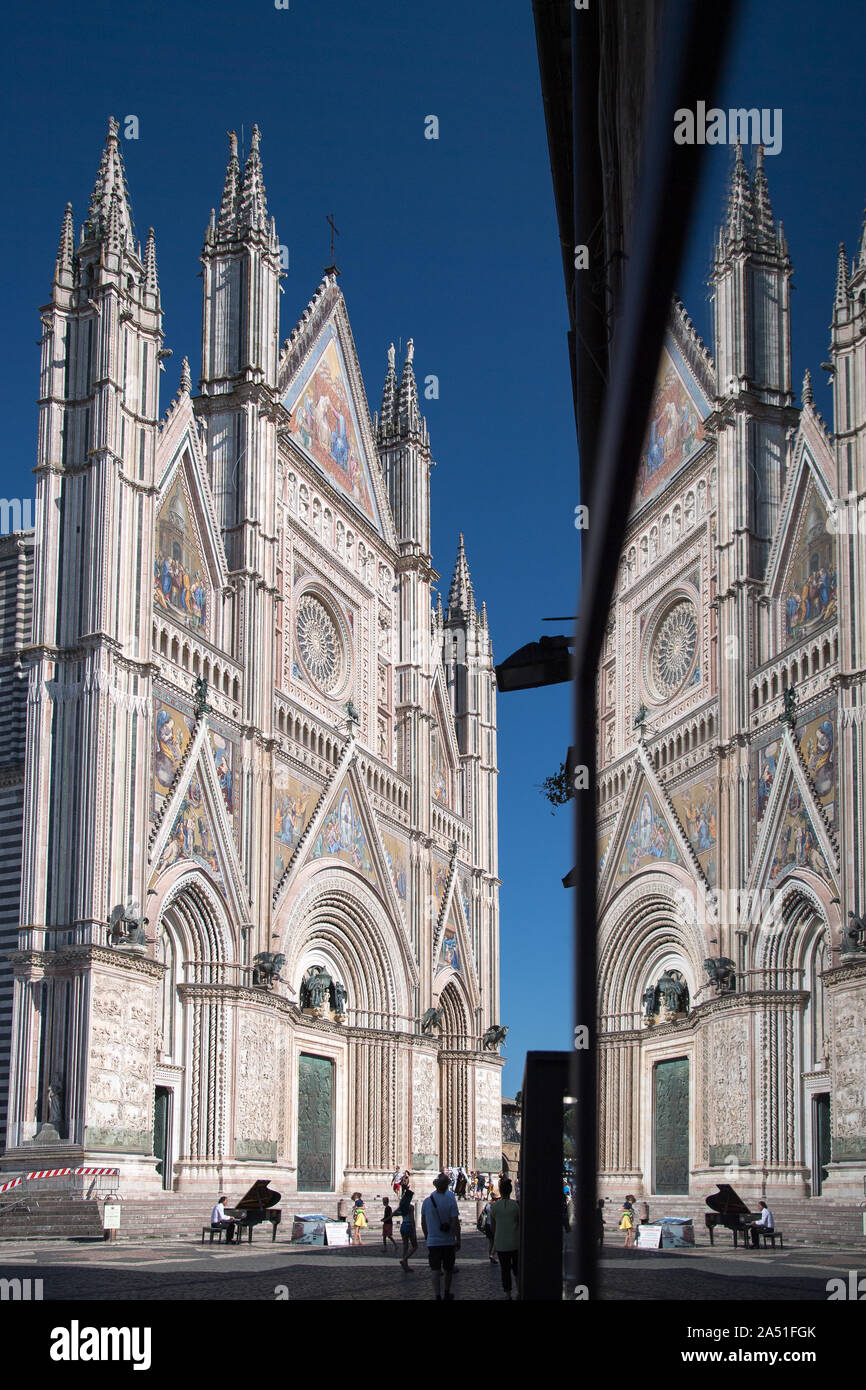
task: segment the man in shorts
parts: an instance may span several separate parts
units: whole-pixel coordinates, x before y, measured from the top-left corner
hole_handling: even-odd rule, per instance
[[[453,1300],[451,1284],[457,1250],[460,1246],[460,1223],[458,1202],[450,1188],[449,1180],[446,1174],[442,1173],[434,1180],[434,1191],[422,1204],[422,1230],[426,1240],[435,1298],[442,1301],[441,1277],[444,1270],[444,1300]]]

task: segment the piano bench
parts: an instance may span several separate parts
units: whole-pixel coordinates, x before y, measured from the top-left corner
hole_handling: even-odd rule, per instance
[[[780,1230],[776,1229],[771,1231],[767,1230],[763,1230],[759,1231],[759,1236],[762,1242],[764,1248],[766,1248],[768,1240],[774,1250],[778,1239],[780,1248],[784,1249],[783,1236]]]
[[[227,1235],[227,1228],[223,1227],[211,1226],[210,1224],[202,1226],[201,1243],[205,1243],[205,1237],[209,1235],[210,1239],[208,1242],[212,1244],[215,1237],[218,1239],[218,1243],[222,1243],[223,1237]]]

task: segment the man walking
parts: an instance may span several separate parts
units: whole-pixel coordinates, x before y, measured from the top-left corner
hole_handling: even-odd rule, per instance
[[[444,1300],[453,1300],[451,1285],[457,1250],[460,1246],[460,1220],[458,1203],[450,1189],[448,1176],[441,1172],[434,1182],[435,1191],[422,1203],[422,1230],[426,1240],[435,1298],[442,1301],[441,1277],[444,1270]]]

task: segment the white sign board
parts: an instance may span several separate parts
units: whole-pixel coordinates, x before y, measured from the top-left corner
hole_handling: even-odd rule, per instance
[[[116,1230],[120,1228],[121,1220],[121,1206],[118,1204],[110,1204],[106,1203],[103,1209],[103,1226],[105,1230]]]
[[[662,1228],[660,1225],[651,1225],[648,1224],[639,1226],[638,1233],[638,1244],[640,1248],[649,1249],[656,1249],[661,1248]]]
[[[350,1225],[346,1222],[325,1222],[325,1241],[328,1246],[346,1245],[350,1243]]]

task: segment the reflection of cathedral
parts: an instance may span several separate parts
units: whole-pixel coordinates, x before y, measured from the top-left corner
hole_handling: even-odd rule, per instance
[[[500,1167],[500,1057],[481,1045],[486,1029],[499,1022],[496,734],[493,659],[485,606],[477,607],[461,539],[447,606],[432,603],[428,430],[419,408],[411,342],[400,374],[390,349],[381,412],[371,422],[343,296],[328,272],[290,337],[279,347],[280,249],[266,209],[257,130],[244,168],[233,136],[221,204],[205,234],[202,382],[196,396],[185,360],[178,395],[161,416],[157,393],[164,349],[153,234],[136,244],[114,122],[79,244],[67,210],[44,328],[38,470],[39,532],[2,541],[4,694],[9,734],[4,770],[6,882],[21,878],[20,905],[7,893],[0,908],[0,950],[14,952],[14,975],[0,972],[0,1104],[9,1099],[6,1168],[33,1167],[37,1157],[120,1161],[125,1189],[196,1188],[240,1193],[259,1177],[283,1191],[337,1191],[389,1176],[397,1165],[428,1171],[446,1163]]]
[[[751,177],[738,150],[726,223],[718,240],[714,270],[715,352],[712,357],[677,303],[662,360],[598,683],[601,1086],[601,1191],[706,1194],[725,1181],[742,1194],[862,1196],[866,1157],[866,954],[845,929],[866,907],[863,848],[866,837],[866,622],[866,551],[859,531],[866,479],[866,227],[852,267],[841,251],[831,333],[835,420],[832,436],[814,407],[808,374],[798,410],[790,387],[789,251],[771,210],[762,156]]]

